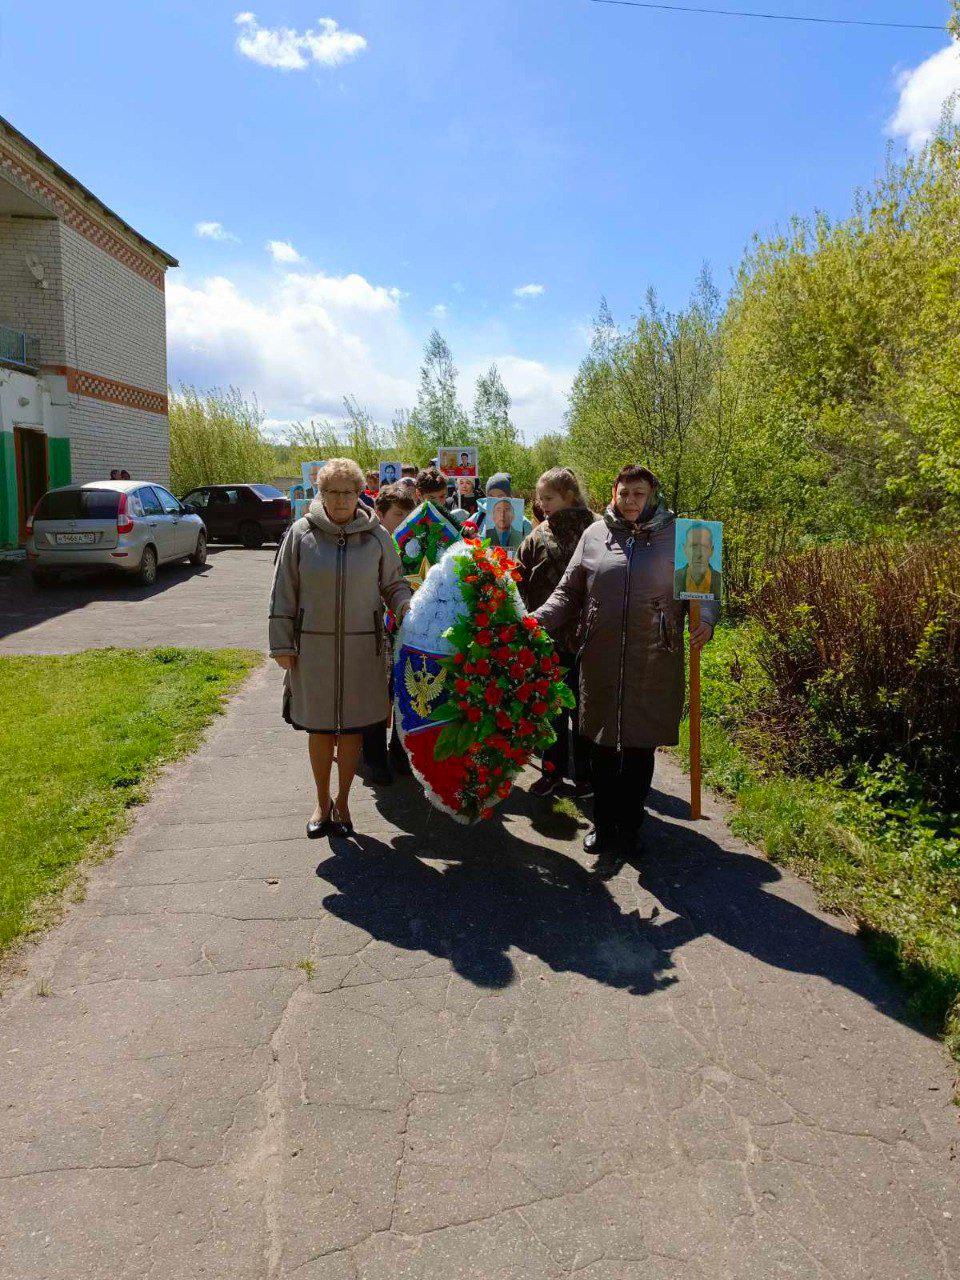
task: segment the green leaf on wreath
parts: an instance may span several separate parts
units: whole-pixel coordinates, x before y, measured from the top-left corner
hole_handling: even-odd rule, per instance
[[[435,746],[434,757],[437,762],[442,761],[457,753],[457,747],[461,726],[457,723],[449,723],[443,729],[439,735]]]

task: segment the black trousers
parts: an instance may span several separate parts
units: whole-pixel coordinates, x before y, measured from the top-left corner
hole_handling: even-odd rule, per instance
[[[590,754],[594,795],[594,824],[599,838],[634,837],[643,821],[645,803],[651,787],[654,770],[655,748],[626,748],[619,754],[615,748],[591,744]]]
[[[573,708],[564,710],[562,714],[554,720],[552,726],[557,736],[556,740],[543,754],[543,764],[553,766],[546,772],[559,779],[568,777],[575,783],[588,782],[590,777],[590,747],[579,735],[579,664],[573,656],[561,654],[562,659],[571,664],[564,677],[576,700]]]

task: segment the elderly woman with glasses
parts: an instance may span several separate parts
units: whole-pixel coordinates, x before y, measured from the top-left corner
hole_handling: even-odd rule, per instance
[[[402,620],[413,594],[405,579],[395,542],[373,513],[359,503],[364,477],[358,465],[350,459],[331,459],[318,475],[319,493],[304,518],[293,523],[279,551],[270,600],[269,621],[270,654],[284,671],[283,714],[289,724],[309,734],[309,752],[317,793],[317,805],[307,825],[308,837],[353,834],[348,795],[357,769],[363,731],[386,720],[388,709],[387,672],[384,657],[383,605]],[[338,767],[338,789],[334,798],[330,790],[335,748]]]

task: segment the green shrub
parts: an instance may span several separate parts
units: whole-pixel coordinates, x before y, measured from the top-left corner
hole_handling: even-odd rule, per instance
[[[881,542],[823,547],[778,562],[750,605],[758,636],[757,656],[771,686],[760,710],[778,726],[793,762],[819,773],[832,764],[850,767],[860,761],[876,767],[890,756],[924,778],[931,796],[945,801],[960,782],[960,548],[946,541],[903,545]]]

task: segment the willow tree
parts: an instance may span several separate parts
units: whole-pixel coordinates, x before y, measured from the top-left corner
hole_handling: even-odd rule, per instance
[[[644,308],[628,329],[619,328],[604,300],[594,325],[590,350],[580,367],[572,389],[569,417],[569,456],[596,498],[604,498],[618,469],[626,461],[648,466],[660,477],[667,502],[677,512],[705,513],[715,509],[723,493],[735,411],[735,389],[726,361],[720,326],[718,294],[705,269],[688,306],[674,313],[663,308],[653,290],[648,292]]]

